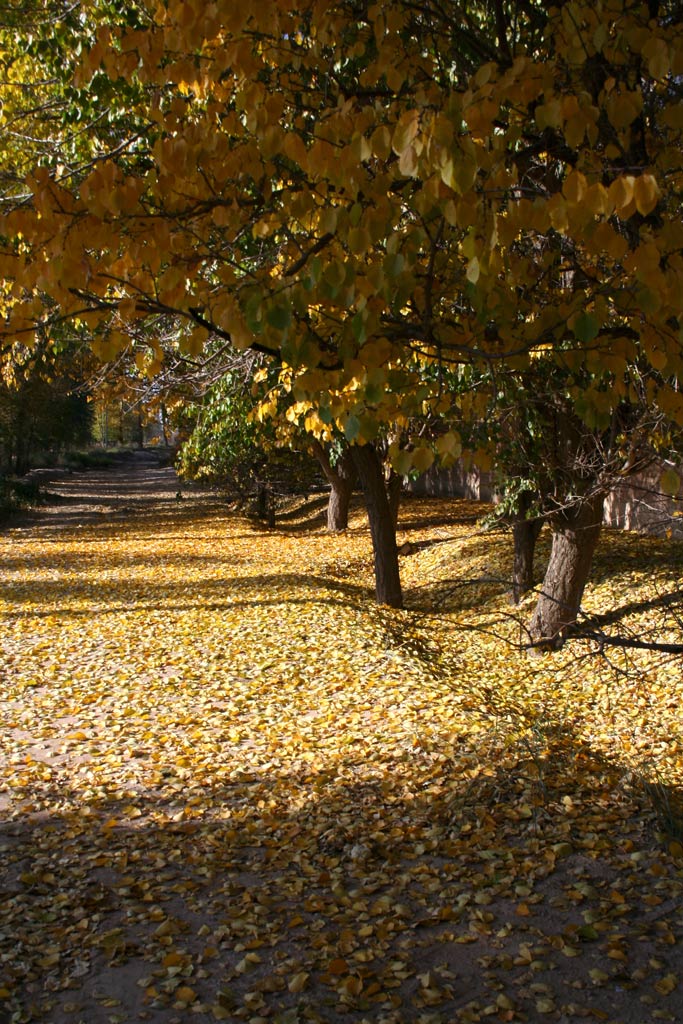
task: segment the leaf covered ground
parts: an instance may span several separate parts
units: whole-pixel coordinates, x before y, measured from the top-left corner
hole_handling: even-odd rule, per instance
[[[133,1021],[349,1022],[604,1021],[620,1024],[683,1020],[682,678],[680,657],[608,646],[598,658],[595,644],[575,640],[556,656],[531,659],[517,647],[523,637],[500,580],[510,572],[509,539],[477,529],[483,507],[455,500],[405,499],[399,533],[407,609],[399,613],[373,605],[370,538],[359,506],[345,536],[326,535],[318,498],[289,506],[272,531],[197,495],[178,501],[171,471],[143,469],[123,475],[89,474],[100,494],[79,500],[73,480],[59,487],[70,501],[1,535],[2,579],[0,822],[0,1021],[102,1024]],[[612,532],[604,540],[584,605],[594,630],[680,643],[681,544]]]

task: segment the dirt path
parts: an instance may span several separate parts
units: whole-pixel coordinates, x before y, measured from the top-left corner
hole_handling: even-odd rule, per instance
[[[124,519],[131,516],[147,518],[162,517],[176,511],[179,503],[186,502],[195,511],[214,509],[220,505],[220,498],[209,490],[181,485],[173,467],[164,464],[157,452],[147,450],[134,452],[104,470],[68,471],[35,470],[30,477],[39,483],[44,496],[43,503],[30,511],[13,516],[5,525],[4,529],[45,529],[52,530],[96,524],[113,518]]]

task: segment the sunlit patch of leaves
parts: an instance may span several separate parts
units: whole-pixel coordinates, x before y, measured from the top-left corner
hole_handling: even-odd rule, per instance
[[[13,530],[3,538],[2,753],[4,823],[0,835],[5,870],[0,949],[0,999],[17,1021],[91,1018],[95,1006],[112,1020],[193,1018],[199,1020],[424,1022],[559,1019],[675,1020],[681,1013],[679,979],[683,846],[647,794],[665,791],[672,806],[682,783],[681,658],[614,647],[602,658],[595,640],[575,639],[556,655],[531,660],[520,646],[520,625],[507,597],[510,554],[505,537],[481,535],[463,503],[408,500],[400,533],[407,611],[375,607],[369,540],[359,508],[346,535],[332,536],[295,515],[274,531],[223,512],[196,517],[189,499],[157,523],[137,517],[60,532]],[[680,639],[675,615],[665,615],[660,599],[678,586],[681,545],[614,534],[606,537],[584,604],[586,618],[612,633]]]

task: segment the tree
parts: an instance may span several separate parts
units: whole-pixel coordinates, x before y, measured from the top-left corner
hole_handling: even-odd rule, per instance
[[[254,369],[241,353],[241,358],[234,358],[232,370],[224,372],[205,394],[193,402],[179,401],[173,413],[173,423],[186,436],[178,452],[177,467],[182,477],[216,483],[241,499],[258,496],[260,514],[268,516],[272,510],[272,490],[279,486],[297,490],[306,489],[312,484],[314,475],[304,439],[304,451],[282,441],[272,423],[260,421],[252,415],[254,406],[251,375]]]
[[[46,456],[79,444],[87,444],[92,437],[93,412],[86,386],[86,374],[78,353],[68,349],[56,350],[55,345],[46,343],[28,351],[21,345],[13,346],[5,361],[0,387],[0,471],[23,475],[30,469],[36,455]]]
[[[342,443],[336,446],[329,445],[325,446],[318,438],[314,437],[311,442],[311,448],[314,456],[318,461],[331,489],[327,513],[327,527],[330,532],[341,532],[347,529],[350,503],[356,478],[356,472],[350,447]]]
[[[229,492],[244,498],[256,492],[262,481],[267,461],[266,444],[274,438],[266,438],[266,428],[249,420],[249,414],[252,408],[250,376],[244,374],[245,367],[237,364],[234,370],[226,372],[196,402],[180,404],[174,416],[174,424],[181,427],[186,439],[179,450],[178,467],[180,475],[192,479],[204,479],[224,486]]]
[[[582,0],[547,9],[536,3],[454,4],[316,4],[298,7],[273,0],[224,13],[211,5],[200,22],[182,2],[133,11],[130,22],[103,6],[95,8],[93,45],[84,51],[72,78],[78,104],[118,110],[122,95],[131,101],[113,131],[92,120],[90,161],[59,163],[59,144],[27,179],[30,195],[1,219],[0,269],[10,282],[5,331],[25,335],[62,317],[85,319],[94,331],[94,350],[109,355],[125,348],[146,318],[170,314],[187,324],[181,340],[187,351],[200,350],[208,334],[270,354],[290,368],[294,395],[361,449],[388,428],[429,412],[449,416],[450,400],[434,367],[466,365],[524,375],[540,357],[592,375],[587,387],[569,393],[572,414],[588,425],[614,403],[630,402],[630,367],[659,371],[657,405],[671,421],[682,421],[680,329],[682,295],[681,222],[683,31],[678,4],[614,0],[595,6]],[[409,447],[411,468],[424,466],[431,448],[418,437]],[[455,429],[441,435],[445,451],[458,448]]]

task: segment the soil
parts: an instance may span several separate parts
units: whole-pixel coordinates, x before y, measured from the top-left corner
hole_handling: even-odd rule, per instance
[[[100,522],[107,516],[149,518],[159,514],[167,515],[181,502],[186,502],[199,512],[225,506],[225,501],[211,489],[180,482],[172,465],[168,464],[166,455],[152,450],[138,450],[116,459],[113,465],[100,470],[76,471],[45,469],[33,470],[27,478],[37,482],[41,492],[41,503],[30,510],[17,513],[4,525],[9,529],[29,528],[57,530]]]

